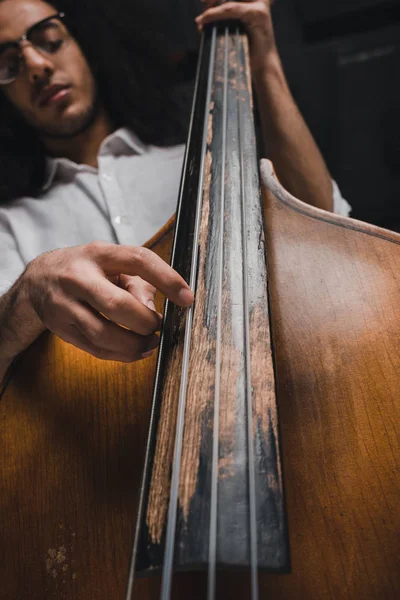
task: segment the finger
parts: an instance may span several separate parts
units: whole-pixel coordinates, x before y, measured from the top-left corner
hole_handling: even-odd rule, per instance
[[[88,353],[99,359],[123,362],[134,362],[152,355],[154,351],[147,352],[140,355],[128,357],[123,353],[117,352],[115,351],[97,347],[88,340],[83,334],[78,331],[75,327],[71,326],[69,332],[63,332],[58,336],[63,340]]]
[[[144,354],[155,349],[158,345],[159,339],[157,335],[141,336],[122,328],[80,304],[76,304],[74,308],[72,321],[68,327],[69,334],[73,328],[76,338],[83,350],[90,351],[93,355],[96,350],[95,356],[101,358],[105,357],[109,359],[122,360],[129,362],[137,360]],[[84,341],[85,349],[81,346]]]
[[[192,304],[194,299],[193,294],[188,285],[181,276],[164,261],[149,249],[143,247],[125,246],[119,246],[112,244],[101,244],[95,243],[95,250],[97,246],[96,257],[96,261],[100,268],[108,275],[120,273],[131,275],[138,275],[159,290],[169,299],[180,306],[188,306]]]
[[[156,311],[154,300],[156,291],[155,287],[138,276],[130,276],[122,274],[119,279],[119,287],[127,291],[143,304],[152,310]],[[160,313],[156,313],[162,317]]]
[[[119,287],[114,285],[99,273],[94,275],[90,281],[71,290],[74,296],[94,309],[109,319],[115,324],[121,325],[135,333],[145,336],[159,330],[161,325],[161,320],[158,313],[146,306],[127,291]]]
[[[198,26],[203,26],[208,23],[220,21],[222,20],[241,19],[248,13],[249,6],[242,2],[226,2],[224,4],[208,8],[200,15],[195,20]]]

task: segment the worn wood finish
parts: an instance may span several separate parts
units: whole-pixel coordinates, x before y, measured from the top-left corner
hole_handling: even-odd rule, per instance
[[[259,569],[288,570],[288,552],[283,502],[283,487],[279,448],[274,376],[269,331],[267,285],[262,213],[251,99],[251,90],[246,37],[222,27],[216,38],[215,55],[212,42],[206,58],[211,60],[212,88],[206,111],[207,142],[198,244],[199,252],[196,297],[191,334],[192,342],[184,398],[185,402],[183,440],[179,476],[178,516],[175,539],[175,569],[207,569],[210,547],[215,542],[218,567],[249,567],[251,563],[251,518],[254,518],[253,558]],[[173,460],[179,397],[182,381],[185,322],[180,320],[181,310],[172,308],[165,325],[167,331],[160,356],[160,375],[154,400],[154,412],[159,419],[150,435],[149,466],[144,485],[147,496],[143,505],[141,538],[137,548],[137,571],[154,570],[163,566],[171,491],[171,474],[176,468]],[[213,467],[216,471],[215,530],[213,531],[212,487]],[[189,256],[184,250],[188,244],[178,225],[177,237],[182,254]],[[188,167],[184,180],[200,176],[199,170]],[[192,203],[191,194],[183,194],[182,210]],[[248,433],[248,410],[253,432]],[[254,516],[251,508],[252,492],[254,496]],[[187,235],[192,236],[193,227],[187,227]],[[252,491],[250,475],[256,477]],[[208,71],[208,59],[202,65]],[[204,105],[199,108],[204,116]]]
[[[282,188],[273,176],[271,167],[265,164],[263,168],[272,327],[291,552],[291,574],[281,575],[259,573],[260,598],[279,600],[355,600],[397,600],[400,596],[400,433],[400,351],[400,235],[371,225],[331,214],[309,206],[294,198]],[[216,597],[232,600],[250,600],[249,581],[241,572],[220,573]],[[206,600],[204,577],[198,572],[186,577],[177,578],[174,599]],[[152,580],[152,598],[157,598],[158,580]]]

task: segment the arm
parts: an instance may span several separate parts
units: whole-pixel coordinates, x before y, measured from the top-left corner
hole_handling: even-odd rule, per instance
[[[7,293],[0,298],[0,384],[15,357],[33,342],[45,328],[30,304],[26,292],[22,275]]]
[[[159,339],[155,332],[159,330],[162,316],[155,311],[154,298],[156,288],[179,306],[189,306],[193,300],[193,295],[185,281],[172,268],[153,252],[143,247],[123,246],[101,242],[94,242],[87,245],[55,250],[41,255],[31,262],[10,290],[0,298],[0,383],[15,357],[35,340],[38,335],[46,329],[54,332],[65,341],[102,359],[130,362],[146,357],[157,347]]]
[[[333,199],[332,180],[324,160],[304,120],[297,107],[287,84],[279,57],[277,52],[266,57],[266,67],[252,76],[258,100],[265,149],[274,166],[276,173],[282,184],[292,195],[312,205],[329,211],[333,211]]]
[[[296,197],[310,204],[329,211],[333,211],[332,184],[329,172],[321,154],[291,95],[283,70],[275,42],[269,0],[250,0],[246,2],[227,2],[218,6],[213,6],[218,0],[206,0],[207,10],[196,19],[199,30],[206,23],[227,19],[238,19],[243,22],[249,35],[250,49],[250,59],[253,81],[257,96],[265,148],[267,153],[273,164],[278,177],[286,189]]]

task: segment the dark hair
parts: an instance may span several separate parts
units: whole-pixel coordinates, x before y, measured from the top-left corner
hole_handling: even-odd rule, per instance
[[[90,0],[64,0],[61,5],[60,0],[45,0],[57,10],[65,12],[68,27],[82,49],[96,78],[99,95],[116,127],[126,126],[130,128],[146,143],[163,145],[185,141],[185,125],[179,115],[179,108],[172,99],[160,58],[152,50],[141,32],[140,24],[133,25],[129,53],[118,40],[111,23],[102,10],[101,3],[93,3],[93,10],[89,4]],[[4,95],[0,93],[0,205],[25,195],[36,196],[42,187],[45,171],[45,154],[44,149],[34,130],[26,124]]]

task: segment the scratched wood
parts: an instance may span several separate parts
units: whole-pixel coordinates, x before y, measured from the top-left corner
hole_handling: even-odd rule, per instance
[[[199,241],[199,261],[187,389],[179,487],[178,516],[175,540],[175,570],[207,568],[210,536],[211,482],[217,374],[220,378],[218,447],[217,550],[217,566],[246,567],[250,566],[250,538],[249,469],[255,472],[257,544],[258,568],[279,571],[289,568],[273,366],[270,340],[262,205],[260,196],[246,36],[224,33],[223,27],[217,38],[211,97],[206,125],[208,135],[205,161]],[[183,348],[184,320],[167,329],[176,333],[164,344],[166,358],[160,357],[163,384],[160,388],[160,397],[154,396],[158,418],[157,432],[151,454],[148,495],[143,513],[142,534],[138,552],[138,571],[161,568],[166,534],[171,472],[173,467],[173,450]],[[218,329],[218,305],[221,298],[221,361],[216,360]],[[251,394],[247,393],[246,353],[250,356],[250,380]],[[248,440],[247,413],[250,402],[253,438]],[[226,101],[224,106],[224,65],[226,55],[228,81]],[[246,318],[249,322],[250,348],[246,345],[245,326]],[[254,450],[254,464],[249,464],[249,443]],[[178,230],[179,242],[186,249],[186,242]],[[245,283],[248,288],[248,308],[244,299]],[[222,270],[222,287],[219,291],[219,266]],[[204,125],[204,119],[198,118],[199,131]],[[223,137],[226,130],[225,156],[223,152]],[[221,255],[220,242],[223,227],[223,247]],[[248,255],[247,265],[244,260],[245,247]],[[242,200],[246,216],[243,223]],[[200,107],[200,115],[204,115],[204,107]],[[193,178],[193,172],[185,175]]]

